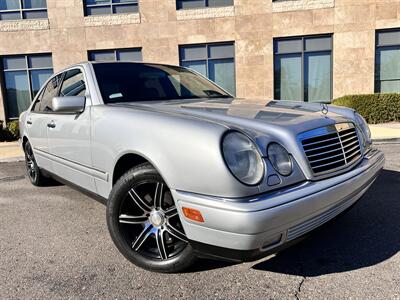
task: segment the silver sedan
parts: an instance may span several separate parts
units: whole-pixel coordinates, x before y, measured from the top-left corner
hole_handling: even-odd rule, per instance
[[[248,100],[235,98],[221,88],[202,76],[185,68],[166,65],[121,62],[117,63],[84,63],[75,65],[52,76],[41,89],[30,107],[20,118],[22,145],[25,152],[27,171],[32,184],[38,186],[47,184],[50,178],[73,185],[107,203],[107,222],[110,234],[117,248],[131,262],[146,269],[159,272],[177,272],[189,267],[199,256],[240,261],[255,259],[280,250],[351,207],[370,187],[384,163],[384,155],[372,147],[369,129],[364,119],[353,110],[325,105],[283,101]]]

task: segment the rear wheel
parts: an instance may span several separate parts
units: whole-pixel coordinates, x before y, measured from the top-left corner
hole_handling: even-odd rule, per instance
[[[110,234],[116,246],[125,257],[135,264],[145,269],[158,272],[179,272],[190,266],[196,258],[184,232],[177,209],[169,189],[160,175],[150,164],[146,163],[130,170],[117,181],[111,193],[107,206],[107,222]]]
[[[33,185],[37,186],[41,186],[45,184],[47,180],[47,178],[42,175],[36,161],[31,144],[30,144],[28,140],[24,145],[25,161],[27,172],[28,177]]]

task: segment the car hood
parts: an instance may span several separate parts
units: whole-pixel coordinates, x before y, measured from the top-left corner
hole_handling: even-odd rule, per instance
[[[220,99],[208,99],[161,101],[139,102],[112,104],[114,105],[180,115],[188,117],[198,118],[207,121],[217,123],[233,129],[240,129],[246,131],[267,132],[285,129],[285,131],[289,131],[296,134],[316,128],[325,126],[341,122],[352,121],[348,110],[329,105],[327,114],[322,113],[322,105],[318,103],[310,103],[286,101],[263,100],[257,99],[222,98]]]

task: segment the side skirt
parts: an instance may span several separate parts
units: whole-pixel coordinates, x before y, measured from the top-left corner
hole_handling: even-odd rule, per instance
[[[55,174],[44,169],[40,169],[44,176],[52,178],[57,181],[70,187],[79,192],[80,192],[106,206],[108,199],[101,196],[93,192],[83,188]]]

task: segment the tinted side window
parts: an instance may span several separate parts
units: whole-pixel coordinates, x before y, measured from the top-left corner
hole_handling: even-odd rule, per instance
[[[32,107],[31,111],[38,113],[40,112],[40,108],[42,96],[43,96],[44,90],[42,90],[40,94],[35,101]]]
[[[45,112],[51,112],[52,110],[52,98],[58,96],[58,92],[60,83],[62,76],[62,74],[59,74],[51,79],[48,83],[41,97],[41,100],[40,111]]]
[[[66,72],[61,88],[60,92],[60,96],[85,96],[86,90],[83,73],[78,69],[74,69]]]

